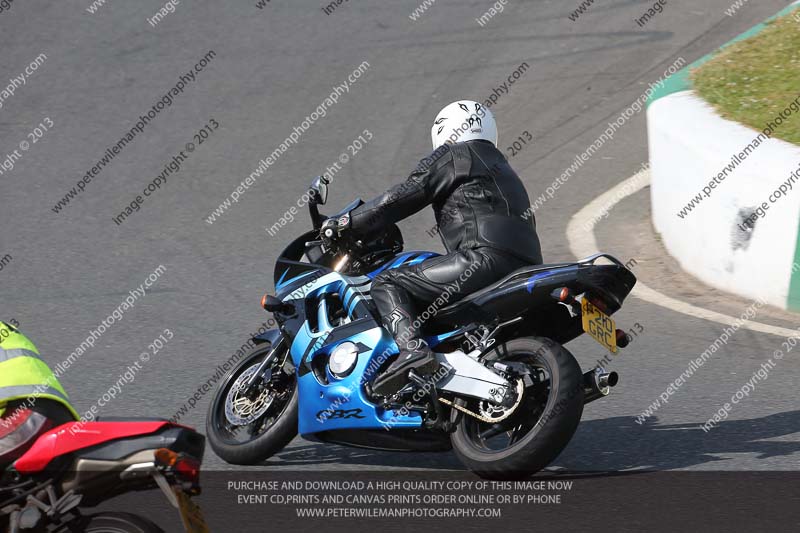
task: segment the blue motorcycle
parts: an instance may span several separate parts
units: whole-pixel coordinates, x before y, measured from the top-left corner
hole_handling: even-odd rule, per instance
[[[373,278],[384,270],[418,263],[437,254],[430,252],[404,252],[402,235],[396,226],[367,242],[321,230],[325,218],[318,209],[327,199],[327,180],[318,176],[309,190],[309,209],[314,229],[292,241],[278,258],[274,273],[275,295],[264,295],[262,307],[273,314],[278,327],[251,339],[256,346],[221,380],[207,413],[207,437],[214,451],[228,463],[246,465],[262,462],[285,447],[298,434],[324,442],[384,450],[425,451],[453,451],[468,469],[488,479],[521,479],[547,467],[567,445],[578,426],[585,404],[608,395],[619,376],[598,366],[584,373],[564,344],[587,332],[613,354],[630,340],[611,319],[633,287],[637,279],[618,259],[602,253],[577,262],[529,266],[516,271],[498,282],[456,302],[449,302],[446,293],[419,316],[427,339],[441,366],[435,376],[410,375],[410,383],[391,397],[374,394],[370,383],[389,366],[399,349],[383,325],[369,294]],[[359,199],[333,217],[345,217],[363,202]]]

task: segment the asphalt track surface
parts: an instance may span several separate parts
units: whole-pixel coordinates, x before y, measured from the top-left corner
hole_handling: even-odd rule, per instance
[[[358,195],[368,199],[402,178],[430,151],[429,123],[442,106],[461,97],[484,100],[524,62],[530,66],[492,108],[499,122],[501,149],[528,130],[536,141],[511,159],[534,198],[543,192],[603,130],[680,56],[691,62],[787,5],[785,0],[750,2],[734,17],[725,16],[731,0],[673,0],[643,28],[634,22],[653,2],[624,0],[597,1],[576,22],[567,18],[579,1],[512,1],[482,28],[475,20],[493,5],[490,1],[438,0],[416,21],[409,20],[418,0],[346,2],[326,16],[321,2],[273,0],[260,9],[251,2],[182,2],[154,28],[147,21],[164,3],[110,1],[90,15],[87,0],[58,2],[16,1],[0,15],[0,86],[43,52],[47,61],[0,107],[0,156],[11,153],[46,116],[54,124],[0,179],[0,255],[13,257],[0,271],[0,317],[16,319],[53,365],[65,358],[161,264],[167,268],[158,280],[63,376],[62,381],[81,413],[91,408],[166,328],[175,335],[100,412],[105,415],[170,417],[267,316],[257,303],[272,287],[272,265],[283,245],[310,225],[305,211],[273,237],[266,232],[303,193],[311,178],[325,171],[366,128],[375,136],[333,179],[328,208],[339,208]],[[800,460],[797,352],[786,357],[711,433],[699,429],[781,345],[781,337],[741,330],[644,425],[634,420],[725,328],[631,298],[616,318],[627,329],[640,322],[644,333],[610,365],[623,379],[611,396],[588,407],[576,436],[552,468],[566,471],[669,470],[797,470]],[[639,112],[536,213],[546,262],[573,260],[564,232],[571,217],[592,199],[634,173],[647,158],[645,116]],[[646,192],[622,201],[597,229],[599,244],[624,260],[636,258],[636,271],[651,287],[689,302],[739,315],[748,303],[698,287],[669,262],[652,233]],[[325,446],[299,438],[260,469],[324,470],[463,469],[453,455],[394,454]],[[370,64],[359,80],[214,224],[204,219],[364,60]],[[51,209],[124,133],[211,49],[216,54],[200,74],[58,214]],[[120,226],[112,221],[211,118],[220,125],[144,205]],[[442,250],[440,242],[426,233],[434,221],[429,210],[401,224],[409,249]],[[567,346],[585,366],[605,355],[598,345],[584,338]],[[208,394],[181,421],[203,428]],[[756,319],[789,327],[792,317],[766,313]],[[209,451],[204,463],[210,470],[231,468]]]

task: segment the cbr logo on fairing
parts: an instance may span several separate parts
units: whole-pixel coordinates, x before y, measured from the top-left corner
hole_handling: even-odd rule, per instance
[[[361,417],[362,409],[359,408],[355,409],[347,410],[339,409],[331,411],[325,410],[318,412],[316,416],[318,420],[323,416],[329,420],[336,419],[346,419],[353,418],[362,419],[366,417],[362,416]]]

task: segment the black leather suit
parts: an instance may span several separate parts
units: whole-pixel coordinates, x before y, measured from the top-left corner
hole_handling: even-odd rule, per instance
[[[355,234],[370,234],[419,211],[427,205],[433,206],[440,235],[448,254],[422,261],[417,265],[386,270],[377,276],[372,285],[371,293],[384,322],[402,348],[417,349],[420,336],[419,328],[413,325],[415,316],[428,308],[430,315],[438,311],[428,307],[441,296],[448,294],[448,305],[499,280],[522,266],[542,263],[541,251],[528,196],[523,184],[502,153],[491,142],[479,140],[442,146],[422,161],[406,181],[351,212],[350,227]]]

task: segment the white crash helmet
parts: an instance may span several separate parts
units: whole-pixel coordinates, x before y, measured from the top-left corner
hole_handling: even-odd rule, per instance
[[[431,130],[433,150],[447,143],[461,142],[480,139],[490,141],[497,146],[497,129],[495,120],[490,110],[478,102],[467,100],[461,100],[449,104],[439,112]]]

